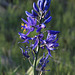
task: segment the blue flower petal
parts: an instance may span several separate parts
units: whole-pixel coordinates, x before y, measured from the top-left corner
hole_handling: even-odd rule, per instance
[[[34,17],[34,16],[30,13],[27,11],[25,11],[26,15],[29,17],[35,18]]]
[[[41,31],[42,28],[40,26],[36,31],[37,33]]]
[[[21,39],[25,40],[26,39],[26,35],[22,33],[18,32],[18,34],[19,34]]]
[[[50,15],[50,9],[44,17],[44,19],[47,19]]]
[[[41,48],[42,49],[44,49],[43,45]]]
[[[41,25],[41,28],[46,28],[46,26],[43,22]]]
[[[21,43],[26,43],[26,41],[29,45],[29,42],[27,38],[26,40]]]
[[[58,40],[58,38],[53,41],[52,42],[52,43],[56,43]]]
[[[47,51],[48,49],[48,54],[52,57],[50,50],[46,45]]]
[[[51,0],[45,0],[44,7],[46,8],[44,10],[48,11],[46,10],[48,10],[50,6]]]
[[[20,46],[20,50],[21,50],[23,55],[28,58],[31,56],[28,55],[28,51],[25,50],[25,53],[21,47]]]
[[[40,9],[43,10],[44,8],[44,4],[45,0],[42,0],[40,4]]]
[[[34,1],[33,6],[34,10],[38,12],[39,12],[39,10]]]
[[[51,16],[43,22],[45,23],[45,24],[50,22],[52,18]]]
[[[31,17],[28,17],[28,22],[31,24],[29,25],[33,25],[33,21]]]
[[[34,44],[34,47],[31,49],[35,49],[38,44],[39,41],[38,38],[37,38]]]
[[[34,41],[37,39],[37,36],[36,36],[32,38]]]
[[[26,36],[30,34],[28,33],[32,32],[29,30],[26,34]]]
[[[24,23],[28,24],[28,22],[22,18],[21,18]]]
[[[59,43],[54,43],[54,47],[58,47],[59,45]]]
[[[38,15],[33,9],[32,11],[32,15],[34,15],[34,17],[37,17]]]
[[[38,0],[37,4],[40,9],[40,6],[41,0]]]
[[[46,31],[51,34],[55,34],[53,35],[60,33],[59,31],[50,30]]]
[[[43,38],[44,35],[43,34],[39,34],[38,36],[40,39]]]

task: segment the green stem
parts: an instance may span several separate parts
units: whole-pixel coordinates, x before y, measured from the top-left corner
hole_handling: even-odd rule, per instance
[[[36,69],[37,64],[36,66],[37,60],[37,58],[39,53],[40,47],[40,37],[39,39],[38,37],[39,41],[37,48],[38,49],[36,54],[35,55],[34,67],[34,75],[38,75],[38,71]],[[42,16],[41,16],[39,25],[40,25],[42,20]],[[40,30],[39,35],[41,32]]]
[[[39,53],[40,47],[40,40],[39,38],[39,43],[37,47],[38,51],[36,54],[35,58],[34,67],[34,75],[38,75],[38,71],[36,69],[37,58]]]

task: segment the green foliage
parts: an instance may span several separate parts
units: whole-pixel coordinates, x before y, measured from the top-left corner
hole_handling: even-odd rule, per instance
[[[0,7],[0,9],[3,11],[0,11],[0,61],[1,59],[0,64],[0,75],[24,75],[30,66],[30,65],[27,59],[25,57],[25,61],[23,56],[20,51],[18,43],[20,40],[18,34],[19,31],[21,31],[20,27],[21,21],[22,23],[21,18],[27,19],[26,18],[26,16],[24,11],[26,10],[30,12],[31,12],[32,6],[32,4],[34,0],[12,0],[14,1],[13,2],[10,1],[11,2],[9,5],[7,9],[6,9],[2,7]],[[53,58],[50,57],[49,61],[50,60],[49,64],[46,69],[50,69],[52,71],[46,72],[46,75],[74,75],[75,73],[74,69],[75,63],[75,54],[74,56],[75,50],[74,52],[75,46],[75,24],[74,26],[75,22],[75,6],[74,2],[75,2],[74,0],[65,0],[67,1],[63,0],[64,1],[60,0],[52,0],[51,3],[51,7],[50,7],[52,19],[50,23],[47,25],[47,29],[56,30],[60,31],[59,37],[59,41],[58,41],[60,45],[56,51],[51,52],[53,57]],[[41,51],[39,55],[40,56],[41,56],[43,52],[47,53],[47,49],[44,49],[46,50]],[[30,34],[30,36],[34,36],[34,35],[36,31],[34,33]],[[45,37],[43,38],[46,38],[47,33],[45,33]],[[24,46],[26,45],[25,43]],[[4,0],[6,1],[8,0]]]

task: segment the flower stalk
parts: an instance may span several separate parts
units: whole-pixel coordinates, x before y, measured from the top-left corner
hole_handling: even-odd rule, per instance
[[[37,48],[37,50],[35,51],[37,51],[35,55],[35,59],[34,68],[34,75],[38,75],[39,72],[36,70],[37,64],[36,66],[38,56],[40,49],[40,38],[38,36],[39,42]],[[42,15],[39,22],[39,26],[40,25],[42,20]],[[40,30],[39,34],[39,36],[41,32]]]
[[[25,11],[26,15],[28,16],[27,19],[29,21],[26,21],[26,20],[22,18],[22,20],[25,24],[22,23],[21,28],[23,31],[23,32],[22,34],[21,32],[17,33],[21,36],[19,37],[24,41],[22,42],[18,42],[21,43],[28,43],[29,45],[27,46],[30,46],[26,48],[24,47],[20,47],[20,51],[21,50],[23,55],[28,59],[29,59],[29,61],[32,67],[33,67],[33,71],[34,75],[38,75],[39,73],[42,74],[40,73],[47,71],[51,71],[49,70],[45,70],[45,68],[48,62],[49,62],[48,58],[50,57],[48,56],[52,57],[51,52],[52,51],[56,49],[57,46],[58,48],[59,44],[56,42],[58,41],[57,34],[60,32],[58,31],[51,30],[47,30],[43,32],[42,33],[42,29],[45,29],[46,28],[46,24],[50,22],[52,18],[50,15],[50,9],[48,12],[48,10],[50,6],[51,0],[38,0],[37,5],[34,3],[33,4],[33,10],[31,11],[32,13],[27,12],[29,11]],[[37,64],[39,52],[41,49],[45,49],[46,48],[48,52],[48,53],[45,58],[45,53],[43,53],[43,57],[39,60],[38,66]],[[36,28],[36,33],[38,33],[38,35],[33,36],[35,37],[30,37],[29,34],[35,30]],[[34,61],[34,62],[33,66],[30,60],[31,56],[29,54],[31,51]],[[42,38],[44,37],[44,32],[47,32],[48,34],[46,39]],[[40,25],[37,25],[37,21],[39,24]],[[24,33],[24,32],[28,32],[26,33]],[[33,40],[34,42],[34,43],[32,42]],[[31,40],[31,44],[30,42]]]

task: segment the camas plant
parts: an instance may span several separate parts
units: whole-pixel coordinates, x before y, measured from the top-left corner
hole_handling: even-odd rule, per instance
[[[25,47],[20,47],[21,50],[23,55],[28,59],[30,63],[33,68],[33,74],[31,75],[37,75],[41,72],[50,71],[45,69],[45,68],[48,62],[49,62],[48,58],[51,57],[52,57],[51,52],[51,51],[57,49],[55,48],[59,46],[60,45],[56,42],[58,41],[57,34],[60,32],[58,31],[50,30],[46,30],[46,25],[46,24],[50,22],[52,18],[50,15],[50,11],[49,9],[51,1],[52,0],[38,0],[37,2],[37,6],[34,2],[33,5],[33,9],[31,11],[32,13],[27,12],[29,11],[25,11],[25,12],[27,16],[27,20],[29,21],[26,21],[26,20],[22,18],[22,21],[25,22],[21,24],[21,29],[23,30],[23,33],[19,32],[18,34],[20,35],[20,38],[24,41],[19,43],[28,43],[29,45]],[[44,49],[46,48],[48,52],[45,58],[45,53],[43,53],[43,57],[39,60],[39,62],[37,66],[37,60],[39,59],[38,56],[40,50]],[[36,35],[33,37],[29,37],[29,34],[33,32],[35,29],[37,34],[38,35]],[[29,54],[31,51],[34,60],[33,65],[30,60],[31,56]],[[46,32],[48,33],[47,38],[45,39],[42,38],[44,37],[44,32]],[[45,29],[45,31],[43,32],[42,29]],[[27,32],[26,35],[24,32]],[[32,42],[33,40],[34,42],[34,43]],[[40,64],[41,67],[39,67]]]

